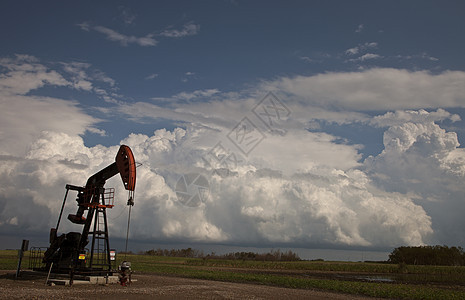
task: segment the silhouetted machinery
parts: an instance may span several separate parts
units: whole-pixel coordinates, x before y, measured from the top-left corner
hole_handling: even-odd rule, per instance
[[[66,191],[59,217],[56,227],[50,230],[50,245],[43,257],[46,268],[58,273],[87,274],[93,273],[106,274],[110,273],[112,268],[108,232],[106,209],[114,206],[114,188],[104,188],[106,181],[119,173],[123,182],[125,189],[129,191],[128,205],[134,206],[134,194],[136,179],[136,166],[132,150],[127,146],[122,144],[116,156],[115,162],[90,177],[84,187],[66,184]],[[77,198],[78,208],[77,213],[68,215],[68,219],[73,223],[84,225],[82,232],[71,232],[57,236],[58,229],[69,190],[77,191]],[[90,254],[86,247],[89,242],[91,236]],[[84,215],[87,210],[87,216]]]

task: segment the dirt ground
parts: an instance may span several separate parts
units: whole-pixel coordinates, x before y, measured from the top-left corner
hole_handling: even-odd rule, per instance
[[[249,284],[190,279],[149,274],[133,274],[134,281],[129,287],[124,287],[118,284],[104,285],[96,285],[50,286],[45,284],[46,277],[25,275],[20,279],[14,279],[15,271],[0,271],[0,294],[2,299],[368,299],[368,298],[321,291],[283,288]]]

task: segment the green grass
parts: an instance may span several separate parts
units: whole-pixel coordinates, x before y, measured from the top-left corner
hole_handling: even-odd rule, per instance
[[[222,281],[258,284],[290,288],[309,289],[314,289],[377,297],[405,299],[465,299],[465,290],[463,286],[456,287],[457,280],[462,284],[465,267],[415,266],[409,266],[400,269],[397,265],[369,263],[334,262],[313,262],[309,261],[287,262],[266,262],[231,260],[208,260],[189,258],[179,258],[142,255],[130,255],[118,254],[117,263],[126,260],[131,262],[136,277],[139,272],[171,276]],[[314,277],[311,272],[326,272],[331,275],[335,272],[359,274],[394,274],[414,276],[416,284],[382,283],[353,281]],[[0,254],[0,269],[16,270],[17,262],[17,251],[3,250]],[[431,276],[439,276],[441,287],[421,282],[418,278],[427,278],[426,282],[431,282]],[[23,263],[23,269],[27,268],[28,255],[26,251]],[[302,273],[311,275],[302,277]]]
[[[291,288],[310,289],[316,289],[344,293],[386,298],[411,299],[465,299],[465,290],[457,291],[451,289],[434,287],[426,285],[396,284],[390,283],[379,283],[322,279],[293,277],[286,275],[267,274],[259,273],[245,273],[240,270],[226,270],[214,267],[209,269],[205,269],[189,265],[185,265],[179,264],[183,259],[172,261],[176,264],[171,264],[169,259],[161,260],[158,258],[159,263],[152,264],[135,260],[133,263],[133,269],[137,270],[138,266],[141,271],[163,275],[210,280],[247,283],[259,284]]]
[[[387,298],[412,299],[465,299],[465,289],[454,290],[454,285],[450,283],[450,278],[442,276],[445,280],[441,285],[450,285],[452,288],[441,288],[426,284],[405,284],[350,281],[315,278],[304,278],[297,276],[263,273],[259,270],[284,270],[307,271],[343,272],[374,274],[396,274],[400,271],[397,265],[369,263],[334,262],[312,262],[308,261],[290,262],[267,262],[224,260],[211,260],[180,258],[162,257],[139,255],[128,255],[127,260],[132,262],[133,269],[137,271],[163,275],[221,281],[251,283],[292,288],[311,289],[318,289],[344,293]],[[407,266],[407,274],[417,274],[418,276],[449,275],[455,280],[463,282],[464,267],[420,266]]]
[[[155,273],[166,275],[175,275],[185,277],[201,279],[234,282],[252,283],[291,288],[310,289],[319,289],[351,294],[363,295],[377,297],[415,299],[464,299],[465,292],[457,292],[452,290],[435,288],[420,286],[409,286],[402,284],[388,284],[348,281],[317,279],[308,279],[285,276],[262,274],[241,273],[212,270],[186,269],[182,267],[162,266]]]
[[[17,269],[18,261],[18,250],[0,250],[0,269],[5,270],[15,270]],[[22,269],[24,269],[28,267],[29,259],[29,252],[25,252],[23,257],[22,264]]]
[[[340,272],[393,273],[400,273],[404,272],[412,274],[446,274],[465,275],[465,267],[433,266],[416,266],[410,265],[405,267],[405,270],[399,270],[399,266],[395,264],[372,263],[356,262],[318,262],[308,261],[286,262],[268,262],[252,261],[230,260],[213,260],[191,259],[185,262],[186,264],[194,266],[228,267],[239,268],[264,269],[289,270],[327,271]]]

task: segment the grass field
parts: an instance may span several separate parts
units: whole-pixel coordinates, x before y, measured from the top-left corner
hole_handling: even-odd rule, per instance
[[[465,267],[421,266],[401,266],[389,264],[369,263],[305,261],[287,262],[268,262],[233,260],[216,260],[151,256],[147,255],[129,255],[119,254],[117,262],[124,260],[130,261],[136,277],[138,273],[147,273],[190,278],[246,283],[304,289],[315,289],[378,297],[405,299],[465,299]],[[0,269],[7,270],[14,270],[17,266],[17,250],[0,250]],[[23,269],[28,267],[28,253],[26,252],[23,261]]]

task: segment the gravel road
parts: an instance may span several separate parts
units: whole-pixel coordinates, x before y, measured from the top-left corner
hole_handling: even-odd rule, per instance
[[[95,285],[51,286],[45,285],[45,276],[23,276],[19,280],[14,279],[14,271],[0,271],[0,294],[2,299],[130,299],[368,299],[368,298],[321,291],[283,288],[249,284],[202,280],[146,274],[134,274],[133,277],[136,281],[126,288],[118,284],[104,285]]]

